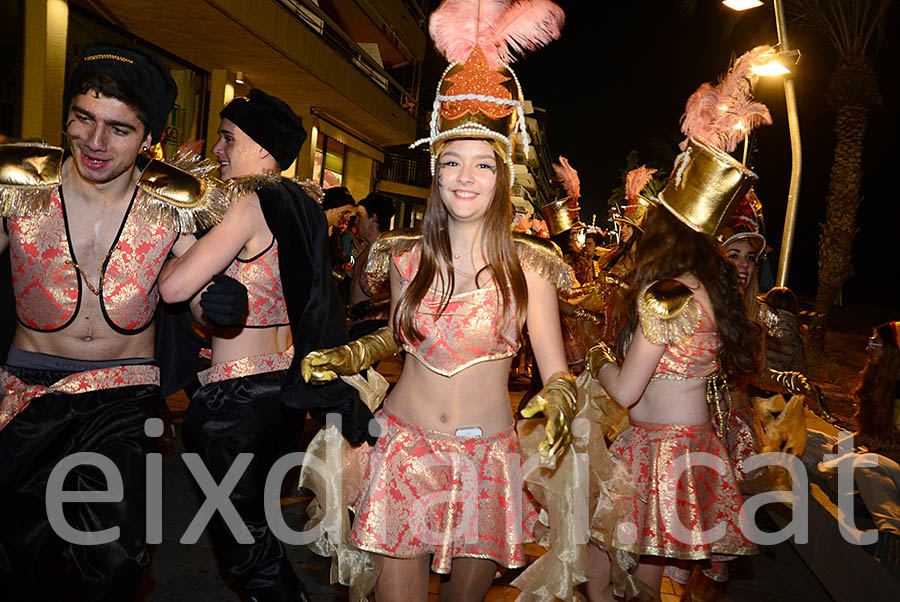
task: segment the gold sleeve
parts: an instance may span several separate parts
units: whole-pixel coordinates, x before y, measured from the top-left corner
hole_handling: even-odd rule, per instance
[[[652,343],[666,345],[680,344],[689,338],[697,330],[701,317],[701,309],[691,290],[685,284],[673,279],[665,279],[653,283],[644,289],[637,298],[639,320],[643,333]]]

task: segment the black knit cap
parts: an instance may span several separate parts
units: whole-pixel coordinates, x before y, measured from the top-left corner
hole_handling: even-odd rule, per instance
[[[153,145],[160,140],[170,113],[177,97],[177,87],[167,68],[149,53],[135,46],[119,42],[105,41],[91,42],[84,47],[82,58],[73,70],[66,90],[65,105],[67,109],[77,92],[73,88],[73,84],[85,74],[95,72],[103,73],[115,81],[131,99],[121,99],[133,103],[147,116],[148,123],[144,123],[151,135]]]
[[[356,203],[352,195],[346,187],[333,186],[325,190],[322,205],[323,210],[327,210],[348,205],[355,205]]]
[[[376,192],[372,192],[359,202],[358,205],[364,207],[368,213],[370,217],[374,216],[378,219],[379,228],[383,231],[387,229],[390,225],[390,220],[393,216],[395,211],[393,201],[390,197]]]
[[[288,169],[298,155],[307,135],[300,118],[285,102],[258,89],[251,89],[247,96],[235,98],[219,112],[221,118],[230,120],[258,144],[272,155],[282,170]]]

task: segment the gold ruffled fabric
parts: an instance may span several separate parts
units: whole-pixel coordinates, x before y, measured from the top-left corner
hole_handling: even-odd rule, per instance
[[[223,183],[211,175],[219,164],[192,153],[178,156],[168,162],[151,160],[142,173],[137,185],[139,190],[135,203],[135,211],[143,219],[149,222],[163,225],[170,229],[183,233],[192,233],[215,225],[220,222],[229,204]]]
[[[380,282],[386,280],[389,275],[390,263],[392,257],[412,248],[421,241],[421,234],[411,228],[401,228],[382,233],[371,246],[365,273],[368,282]]]
[[[374,588],[381,571],[381,562],[378,556],[361,550],[351,545],[348,538],[351,525],[349,508],[358,496],[362,476],[360,454],[368,453],[367,444],[355,449],[348,445],[336,426],[326,426],[315,436],[307,449],[300,475],[299,486],[310,489],[316,496],[307,509],[309,519],[305,527],[307,531],[317,528],[321,529],[320,537],[307,546],[315,553],[332,559],[330,582],[350,587],[350,602],[364,602]],[[361,400],[374,412],[384,398],[388,387],[387,381],[375,370],[367,370],[368,379],[359,374],[340,378],[358,390]]]
[[[551,241],[522,233],[513,233],[513,238],[520,263],[523,269],[527,269],[535,272],[551,281],[558,290],[569,291],[575,285],[572,272],[564,261],[559,247]]]
[[[697,329],[702,317],[702,306],[692,294],[686,299],[661,298],[655,294],[658,282],[650,285],[638,296],[637,305],[640,324],[644,334],[653,344],[678,345],[689,339]]]
[[[576,381],[578,392],[576,414],[572,424],[573,442],[553,467],[541,466],[537,449],[544,438],[543,420],[520,420],[517,427],[526,462],[523,468],[527,487],[542,506],[541,522],[550,528],[540,536],[538,542],[547,549],[546,553],[530,565],[512,584],[522,592],[518,599],[522,601],[577,600],[581,599],[575,588],[588,580],[590,574],[589,533],[596,529],[612,531],[620,518],[612,502],[611,492],[616,491],[620,495],[627,494],[630,480],[624,466],[608,451],[604,442],[604,433],[611,419],[592,398],[596,390],[589,386],[590,376],[586,370]]]
[[[61,170],[63,149],[43,143],[15,143],[0,145],[0,216],[11,217],[22,217],[49,212],[52,193],[61,183]]]

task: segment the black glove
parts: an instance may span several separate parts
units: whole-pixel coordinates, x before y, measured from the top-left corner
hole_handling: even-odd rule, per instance
[[[220,326],[241,326],[248,312],[248,295],[247,288],[241,283],[235,279],[222,274],[213,276],[213,283],[202,293],[199,304],[204,311],[209,321]]]
[[[367,406],[357,396],[336,407],[310,409],[309,413],[312,418],[321,425],[326,425],[327,414],[336,413],[341,416],[341,433],[351,446],[356,447],[365,442],[374,447],[378,436],[370,433],[369,429],[370,421],[374,421],[374,416]]]

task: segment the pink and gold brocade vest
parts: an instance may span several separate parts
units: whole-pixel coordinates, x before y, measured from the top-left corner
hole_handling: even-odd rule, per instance
[[[442,301],[440,292],[432,289],[424,296],[416,316],[416,328],[425,336],[422,341],[403,340],[403,348],[434,372],[449,377],[477,363],[514,356],[519,349],[519,332],[514,305],[508,309],[506,319],[501,323],[502,312],[497,289],[493,285],[486,287],[452,295],[442,314],[438,315]],[[404,292],[418,271],[421,248],[420,244],[392,258],[400,276]]]
[[[245,285],[248,291],[248,315],[245,323],[245,327],[270,327],[290,324],[285,302],[279,266],[277,241],[273,238],[272,242],[264,251],[249,259],[236,258],[228,267],[224,273]]]
[[[64,197],[58,187],[51,195],[48,213],[24,217],[7,217],[12,275],[18,321],[28,328],[40,331],[54,331],[67,327],[76,316],[86,287],[74,265],[76,259],[68,237],[68,225]],[[102,270],[103,277],[100,299],[101,310],[109,325],[120,331],[137,331],[147,326],[152,319],[158,302],[157,278],[168,253],[178,236],[177,232],[164,226],[148,222],[135,215],[133,198]]]
[[[678,379],[683,380],[708,378],[718,371],[717,355],[720,343],[715,324],[710,315],[699,301],[695,301],[701,309],[702,316],[696,330],[685,340],[676,344],[668,344],[651,379]]]

